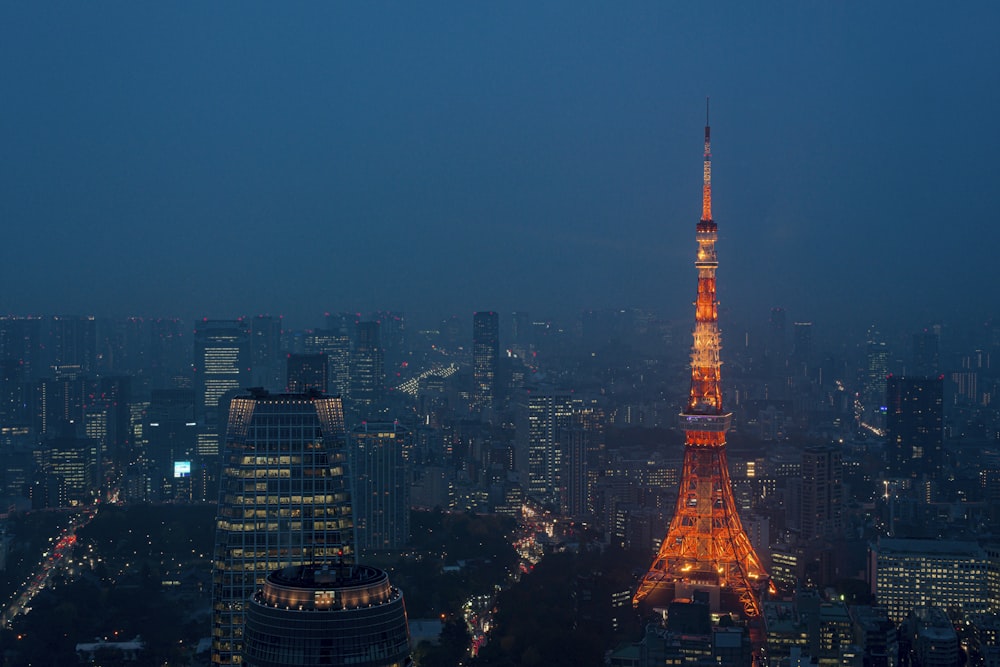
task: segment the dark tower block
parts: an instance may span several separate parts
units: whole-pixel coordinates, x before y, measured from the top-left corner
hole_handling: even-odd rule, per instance
[[[769,579],[739,519],[733,497],[726,456],[726,435],[732,416],[723,410],[720,380],[720,337],[716,296],[716,272],[718,264],[715,247],[718,229],[711,212],[711,161],[709,128],[706,124],[705,132],[703,214],[696,228],[698,285],[691,365],[692,378],[687,406],[680,416],[680,425],[686,434],[684,461],[675,512],[660,549],[649,570],[640,583],[632,602],[642,609],[665,606],[675,598],[690,598],[696,592],[708,593],[714,611],[741,613],[748,617],[760,616],[760,592],[769,584]]]
[[[497,366],[499,357],[499,328],[497,312],[475,312],[473,323],[473,408],[478,410],[489,409],[495,407]]]

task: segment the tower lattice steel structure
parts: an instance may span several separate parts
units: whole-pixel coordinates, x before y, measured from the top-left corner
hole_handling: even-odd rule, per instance
[[[710,128],[706,117],[704,158],[703,213],[696,227],[698,284],[691,364],[692,376],[688,404],[680,416],[680,424],[686,435],[684,460],[675,513],[658,553],[639,585],[632,602],[637,606],[658,605],[700,589],[714,595],[719,607],[728,611],[741,609],[749,617],[760,616],[760,591],[771,583],[745,532],[736,510],[728,469],[725,446],[732,415],[723,411],[720,381],[720,338],[716,292],[716,272],[718,264],[716,252],[717,226],[712,218]]]

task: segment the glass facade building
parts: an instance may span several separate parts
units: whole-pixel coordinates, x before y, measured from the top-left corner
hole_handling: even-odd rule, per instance
[[[342,400],[318,395],[274,394],[254,390],[249,396],[236,397],[231,403],[221,476],[213,572],[213,619],[212,660],[214,664],[241,664],[242,632],[247,599],[261,586],[269,573],[285,567],[310,563],[339,567],[354,563],[354,541]]]

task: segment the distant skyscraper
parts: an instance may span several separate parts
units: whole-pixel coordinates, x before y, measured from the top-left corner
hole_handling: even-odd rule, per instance
[[[772,369],[777,370],[784,367],[785,362],[787,358],[786,325],[786,313],[784,309],[780,307],[773,307],[770,313],[767,347],[767,356],[770,361]]]
[[[281,569],[268,575],[262,587],[254,593],[247,606],[243,663],[247,667],[310,667],[320,665],[370,667],[405,667],[409,665],[409,634],[402,592],[391,585],[385,571],[366,566],[342,567],[308,565]]]
[[[538,501],[556,508],[561,506],[561,486],[564,474],[564,450],[560,439],[571,425],[575,406],[578,402],[572,392],[540,388],[527,391],[523,395],[517,410],[517,439],[515,455],[515,465],[520,474],[526,495]]]
[[[34,317],[5,317],[0,317],[0,361],[15,360],[22,369],[24,381],[28,382],[39,377],[42,373],[41,353],[42,349],[41,332],[41,319]]]
[[[152,500],[190,500],[191,468],[182,466],[176,469],[176,464],[191,464],[195,456],[198,430],[195,414],[195,392],[191,389],[176,389],[172,390],[153,390],[147,412],[143,431],[146,438],[146,458],[149,462],[150,496]],[[179,486],[184,488],[178,494]]]
[[[410,433],[394,422],[366,422],[353,430],[350,462],[354,484],[353,503],[358,551],[375,551],[398,550],[406,546],[409,539],[410,485],[404,453]]]
[[[0,427],[20,425],[28,425],[28,386],[25,379],[25,368],[18,359],[0,359]]]
[[[907,375],[929,377],[938,375],[940,371],[939,352],[939,334],[933,330],[925,330],[913,335],[913,352],[912,371]]]
[[[374,321],[357,322],[352,360],[351,381],[351,400],[362,406],[369,407],[381,401],[384,385],[384,354],[381,345],[379,322]]]
[[[198,323],[194,338],[194,372],[198,403],[198,420],[201,425],[198,449],[199,456],[213,457],[219,453],[219,422],[228,409],[228,405],[220,405],[220,399],[227,393],[248,387],[250,379],[250,359],[248,334],[242,321],[225,321],[205,320]]]
[[[85,426],[90,437],[96,437],[100,440],[102,457],[111,461],[117,471],[122,471],[126,465],[134,459],[132,449],[130,413],[131,393],[131,378],[126,376],[105,376],[96,381],[96,390],[87,397],[85,405]],[[100,436],[90,432],[93,417],[99,422]]]
[[[42,469],[50,479],[49,492],[45,505],[49,507],[67,507],[90,504],[97,495],[100,481],[99,446],[94,439],[69,436],[64,436],[48,440],[39,453],[43,463]]]
[[[151,377],[151,388],[176,388],[176,383],[179,378],[187,378],[191,362],[191,341],[184,336],[186,330],[179,319],[156,319],[149,321],[149,334],[148,365],[147,370]]]
[[[232,400],[220,486],[213,578],[213,634],[212,661],[216,664],[238,664],[241,657],[245,605],[253,592],[263,585],[266,574],[291,565],[316,564],[336,567],[354,563],[353,532],[342,403],[340,399],[309,395],[269,394],[262,391]]]
[[[588,449],[592,438],[595,434],[579,426],[574,426],[563,430],[560,436],[563,463],[561,473],[560,489],[561,513],[567,516],[578,517],[586,515],[589,509]]]
[[[251,374],[249,386],[260,387],[273,391],[280,389],[282,385],[283,359],[281,352],[281,318],[268,315],[258,315],[250,320],[250,338],[249,342]]]
[[[499,321],[497,312],[475,312],[473,320],[473,408],[479,410],[495,408],[497,366],[499,357]]]
[[[351,348],[350,339],[346,331],[338,329],[326,329],[315,331],[306,336],[305,346],[308,353],[317,354],[326,354],[328,361],[328,390],[331,395],[340,396],[345,399],[349,398],[350,386],[350,352]]]
[[[878,428],[884,427],[885,423],[886,393],[886,379],[888,375],[888,349],[879,332],[872,328],[868,332],[868,337],[866,355],[866,365],[862,395],[862,421],[871,426]]]
[[[35,386],[35,420],[34,425],[38,434],[51,437],[69,432],[83,433],[84,416],[88,398],[96,390],[93,381],[78,371],[76,366],[61,368],[53,377],[40,379]]]
[[[406,344],[406,331],[404,314],[400,312],[388,311],[378,311],[371,318],[379,323],[380,331],[380,343],[385,355],[385,362],[390,368],[394,368],[402,361]]]
[[[97,341],[96,322],[94,316],[76,317],[57,316],[52,318],[51,327],[51,335],[53,347],[51,362],[51,366],[77,366],[83,373],[92,373],[96,371],[97,348]]]
[[[888,399],[887,428],[887,460],[890,476],[897,477],[920,478],[923,474],[932,479],[940,478],[943,461],[943,379],[889,376],[887,385]]]
[[[839,537],[843,529],[843,468],[839,450],[832,446],[811,446],[803,450],[802,457],[800,519],[801,537],[806,540]]]
[[[289,354],[287,360],[287,377],[286,390],[291,393],[304,393],[310,390],[326,393],[328,386],[328,360],[325,354]]]
[[[812,364],[812,338],[813,324],[810,322],[795,322],[793,326],[794,334],[794,342],[793,357],[796,367],[794,370],[797,376],[808,375]]]

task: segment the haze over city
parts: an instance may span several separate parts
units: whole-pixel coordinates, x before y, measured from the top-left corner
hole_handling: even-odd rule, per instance
[[[1,9],[0,213],[5,232],[0,313],[225,316],[263,312],[286,315],[294,326],[313,325],[325,311],[381,308],[438,315],[486,308],[572,314],[586,308],[643,307],[686,319],[693,287],[691,230],[699,215],[700,156],[705,97],[711,96],[723,327],[729,314],[762,322],[772,305],[820,323],[894,321],[916,327],[941,318],[994,316],[981,290],[998,282],[995,169],[1000,88],[993,31],[1000,11],[993,3],[887,5],[789,2],[771,6],[565,3],[297,4],[6,4]]]

